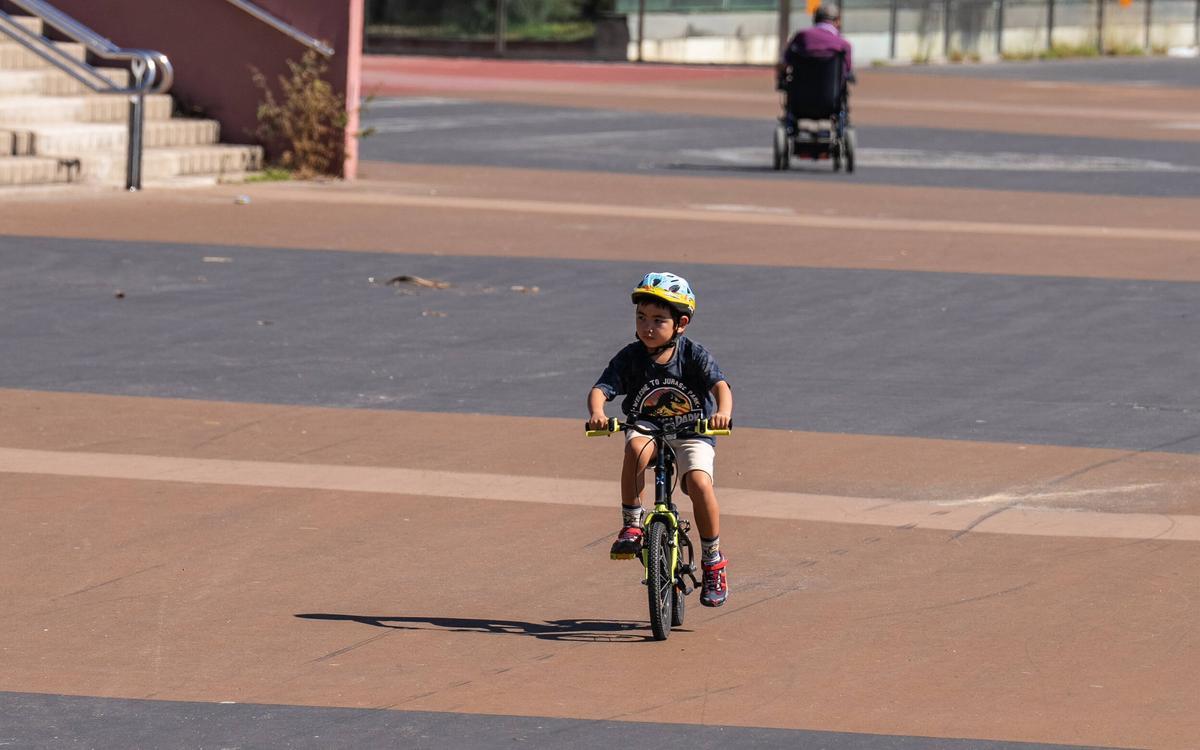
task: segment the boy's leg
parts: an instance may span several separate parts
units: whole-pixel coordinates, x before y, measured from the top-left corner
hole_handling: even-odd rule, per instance
[[[650,438],[640,435],[635,435],[627,438],[624,454],[621,479],[621,500],[623,506],[642,506],[641,496],[645,483],[645,473],[656,454],[653,442]]]
[[[710,474],[702,470],[691,470],[684,475],[686,491],[692,500],[694,513],[701,539],[702,553],[701,565],[703,577],[700,601],[703,606],[718,607],[726,602],[728,590],[726,571],[727,561],[720,549],[720,524],[718,503]]]
[[[634,435],[627,438],[622,468],[621,481],[622,527],[610,550],[610,559],[633,559],[640,553],[643,535],[641,521],[642,511],[641,496],[645,483],[645,472],[654,455],[654,447],[651,439],[638,435]]]
[[[687,472],[684,476],[683,486],[685,493],[691,498],[698,531],[703,539],[711,539],[719,536],[720,528],[719,508],[711,476],[706,471],[693,469]]]

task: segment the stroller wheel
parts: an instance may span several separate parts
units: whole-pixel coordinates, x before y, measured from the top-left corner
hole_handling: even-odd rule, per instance
[[[774,135],[773,150],[774,157],[773,164],[775,170],[788,170],[790,159],[790,140],[785,126],[781,123],[776,126]]]

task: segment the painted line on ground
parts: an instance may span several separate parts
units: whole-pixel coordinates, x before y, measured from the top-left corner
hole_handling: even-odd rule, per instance
[[[975,102],[873,98],[864,96],[853,98],[854,107],[861,109],[877,108],[899,110],[934,111],[1017,116],[1024,118],[1041,117],[1067,118],[1095,120],[1140,121],[1166,121],[1177,120],[1194,121],[1200,113],[1196,111],[1162,110],[1143,110],[1133,107],[1124,109],[1115,107],[1107,108],[1081,106],[1006,104]]]
[[[361,189],[340,193],[289,191],[286,200],[327,203],[336,202],[464,211],[490,211],[511,213],[739,224],[862,231],[1048,237],[1119,241],[1138,240],[1200,244],[1200,231],[1151,228],[929,220],[917,219],[888,219],[854,216],[766,213],[772,207],[761,207],[761,212],[748,212],[743,209],[729,210],[662,208],[612,204],[607,205],[531,200],[408,195],[365,191]]]
[[[1100,173],[1168,173],[1175,174],[1200,172],[1200,167],[1159,160],[1091,155],[1068,155],[1026,152],[981,152],[864,147],[856,149],[856,163],[861,166],[902,169],[1005,172]],[[731,147],[708,149],[688,149],[678,152],[680,156],[692,159],[716,160],[721,163],[749,166],[766,164],[771,158],[770,149],[763,147]],[[803,158],[797,157],[798,163],[806,163]]]
[[[335,465],[0,448],[0,473],[42,475],[382,494],[615,508],[615,481],[424,470],[391,467]],[[887,500],[721,487],[720,494],[723,515],[960,532],[1045,536],[1200,541],[1200,516],[1149,514],[1124,514],[1025,507],[1011,494],[996,496],[994,508],[984,509],[980,503]]]

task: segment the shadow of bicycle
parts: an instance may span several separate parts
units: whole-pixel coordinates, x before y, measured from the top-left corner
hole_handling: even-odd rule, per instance
[[[536,622],[466,618],[415,616],[378,616],[326,613],[306,613],[294,615],[300,619],[355,622],[375,627],[405,630],[440,630],[456,632],[527,636],[545,640],[591,642],[633,642],[654,640],[647,623],[613,620],[566,619]]]

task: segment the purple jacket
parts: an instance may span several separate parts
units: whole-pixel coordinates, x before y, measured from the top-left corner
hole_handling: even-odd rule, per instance
[[[844,51],[847,79],[852,75],[851,44],[840,35],[836,27],[827,23],[820,23],[796,33],[784,51],[782,63],[790,66],[795,59],[809,57],[826,57]]]

